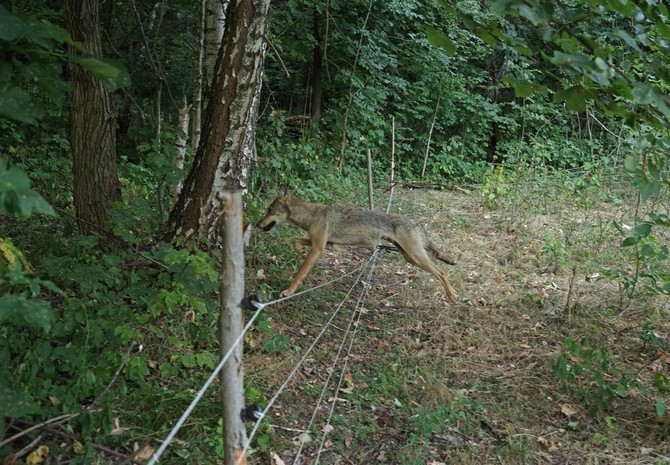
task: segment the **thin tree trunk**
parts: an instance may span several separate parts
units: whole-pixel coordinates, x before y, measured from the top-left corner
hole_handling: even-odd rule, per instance
[[[344,115],[342,134],[341,138],[340,151],[338,165],[338,172],[342,172],[344,164],[345,152],[347,144],[347,136],[346,134],[348,126],[348,120],[349,112],[353,103],[354,92],[353,88],[354,82],[354,78],[357,68],[357,66],[362,47],[368,20],[370,16],[373,3],[372,0],[369,1],[368,9],[361,31],[354,61],[352,67],[350,79],[349,93],[347,105]]]
[[[179,236],[187,238],[194,237],[214,243],[219,239],[219,225],[223,206],[217,194],[226,190],[246,190],[251,169],[256,157],[254,140],[256,120],[266,45],[264,34],[266,29],[270,0],[240,0],[230,4],[227,14],[226,31],[207,98],[208,103],[205,111],[202,137],[190,172],[185,182],[183,191],[170,215],[168,239]]]
[[[225,30],[226,12],[229,4],[229,0],[205,0],[205,19],[204,42],[205,46],[204,53],[205,76],[208,90],[212,83],[215,72],[215,67],[223,39]]]
[[[310,111],[310,118],[312,126],[317,127],[320,121],[322,108],[322,62],[323,60],[321,26],[321,16],[315,4],[313,15],[313,32],[315,39],[315,44],[313,50],[313,54],[311,78]]]
[[[192,136],[192,153],[196,153],[199,144],[202,126],[202,109],[203,87],[204,78],[203,74],[205,21],[205,6],[206,0],[201,0],[198,4],[198,19],[196,25],[196,30],[197,40],[195,50],[195,64],[192,112],[191,118],[192,124],[191,134]]]
[[[421,175],[421,180],[423,181],[430,149],[431,140],[437,116],[441,98],[441,94],[438,94],[438,97],[428,136],[423,165]]]
[[[80,234],[86,234],[105,230],[111,204],[121,200],[121,190],[116,167],[116,141],[117,117],[109,91],[104,87],[101,81],[75,63],[70,62],[69,69],[73,85],[70,138],[73,157],[74,193],[74,203]],[[76,57],[98,58],[102,56],[99,21],[99,0],[66,0],[64,6],[66,25],[72,38],[83,45],[84,50],[70,46],[70,53]]]
[[[180,172],[184,169],[186,155],[187,141],[186,137],[187,137],[189,125],[191,104],[189,105],[185,96],[184,95],[182,106],[179,110],[178,115],[178,127],[181,132],[177,137],[175,143],[175,154],[172,161],[177,171]],[[183,181],[179,181],[170,185],[170,207],[173,207],[176,203],[183,186]]]

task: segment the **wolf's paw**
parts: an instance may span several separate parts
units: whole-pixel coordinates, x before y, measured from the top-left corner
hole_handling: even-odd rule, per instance
[[[280,293],[280,297],[282,298],[291,296],[294,292],[295,291],[289,288],[287,289],[286,289]]]

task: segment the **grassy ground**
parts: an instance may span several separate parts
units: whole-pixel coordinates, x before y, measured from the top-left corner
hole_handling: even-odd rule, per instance
[[[271,410],[251,463],[267,463],[271,453],[292,464],[302,440],[306,439],[299,463],[314,463],[321,448],[320,463],[337,464],[391,463],[396,464],[577,464],[661,464],[670,461],[667,416],[657,416],[657,401],[670,399],[651,385],[656,372],[666,373],[669,299],[637,294],[630,300],[616,282],[598,279],[605,269],[619,269],[631,276],[635,269],[630,251],[620,249],[622,236],[611,224],[634,225],[636,203],[634,195],[617,188],[591,184],[582,187],[539,178],[497,185],[487,201],[478,189],[443,191],[397,189],[390,210],[425,225],[436,243],[459,263],[446,270],[460,297],[456,305],[445,302],[439,282],[392,252],[380,253],[369,280],[366,275],[345,300],[356,275],[265,310],[269,331],[255,331],[247,338],[247,384],[267,399],[274,394],[343,299],[341,309]],[[257,233],[253,240],[248,287],[276,293],[285,287],[303,258],[291,250],[286,234],[296,233],[286,226],[278,233]],[[344,247],[324,255],[301,289],[320,284],[363,265],[370,251]],[[353,316],[361,289],[367,289],[350,354],[336,400],[335,391],[344,363],[334,361]],[[559,378],[556,368],[567,336],[575,340],[583,351],[564,356],[572,381]],[[331,383],[319,408],[317,402],[331,371]],[[332,404],[336,403],[330,426],[324,426]],[[387,205],[382,194],[376,204]],[[351,343],[345,339],[343,353]]]

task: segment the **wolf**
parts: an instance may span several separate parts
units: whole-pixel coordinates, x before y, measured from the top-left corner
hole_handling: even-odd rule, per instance
[[[443,285],[446,295],[452,302],[456,302],[456,293],[449,282],[446,274],[431,261],[431,256],[450,265],[455,265],[454,261],[449,258],[434,245],[421,227],[399,217],[365,209],[340,205],[326,205],[304,201],[290,196],[284,191],[271,203],[266,213],[257,223],[258,228],[268,231],[280,223],[288,222],[306,231],[310,239],[294,238],[293,243],[296,252],[301,253],[304,246],[311,246],[310,250],[288,288],[281,292],[282,298],[293,294],[313,267],[325,248],[335,245],[361,246],[375,248],[387,241],[393,244],[402,254],[406,261],[436,276]]]

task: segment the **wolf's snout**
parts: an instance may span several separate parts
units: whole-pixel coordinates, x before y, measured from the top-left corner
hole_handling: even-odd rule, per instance
[[[260,221],[258,224],[258,225],[256,226],[265,231],[269,231],[277,224],[276,221],[272,221],[265,225],[262,225]]]

